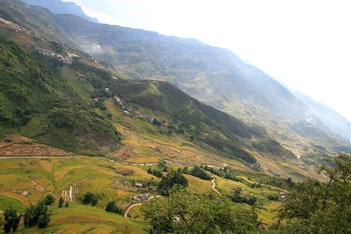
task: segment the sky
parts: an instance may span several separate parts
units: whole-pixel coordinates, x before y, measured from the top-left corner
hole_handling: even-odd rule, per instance
[[[229,49],[242,59],[259,68],[275,79],[287,84],[290,88],[301,92],[337,111],[351,122],[351,110],[350,106],[351,96],[350,88],[351,70],[351,1],[347,0],[176,0],[65,0],[78,3],[87,15],[98,18],[100,22],[109,24],[154,31],[164,35],[188,38],[195,38],[210,45]]]

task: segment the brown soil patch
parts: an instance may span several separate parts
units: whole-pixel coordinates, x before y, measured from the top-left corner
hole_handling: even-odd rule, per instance
[[[17,134],[10,134],[0,140],[0,155],[5,156],[47,156],[51,155],[58,156],[68,156],[73,154],[57,148],[56,148],[41,144],[33,143],[31,139]],[[9,139],[11,141],[6,141],[5,139]]]
[[[45,189],[39,185],[36,181],[32,180],[31,179],[31,183],[34,185],[35,189],[41,192],[45,191]]]
[[[0,147],[0,155],[7,156],[47,156],[51,155],[58,156],[68,156],[73,154],[71,152],[67,152],[63,150],[48,146],[40,144],[23,144],[13,143],[3,147]]]
[[[115,154],[115,157],[119,158],[120,160],[124,161],[130,158],[137,157],[138,155],[138,151],[133,147],[129,145],[128,145],[124,147],[120,150],[119,150],[117,154]]]
[[[14,134],[10,134],[8,135],[2,139],[0,139],[0,148],[6,147],[15,143],[22,142],[31,142],[31,139],[20,135]],[[10,139],[10,141],[6,141],[5,139]]]

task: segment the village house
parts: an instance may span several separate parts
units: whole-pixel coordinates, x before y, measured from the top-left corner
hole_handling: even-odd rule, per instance
[[[286,197],[286,192],[282,191],[280,193],[280,199],[285,199]]]
[[[149,193],[145,193],[147,194],[139,194],[134,197],[135,200],[140,203],[143,201],[144,201],[148,200],[151,196],[151,194]]]

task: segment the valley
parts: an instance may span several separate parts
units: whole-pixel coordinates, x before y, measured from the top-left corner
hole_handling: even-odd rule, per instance
[[[348,135],[331,131],[332,123],[327,123],[306,104],[299,100],[288,90],[259,69],[243,62],[240,58],[228,50],[210,46],[196,40],[164,36],[157,33],[97,23],[91,18],[84,19],[74,15],[55,14],[41,7],[27,5],[19,0],[2,0],[0,5],[0,209],[5,217],[0,219],[0,228],[8,225],[6,213],[11,209],[27,214],[49,196],[55,200],[46,206],[50,214],[50,220],[43,229],[29,224],[23,215],[16,233],[150,233],[160,227],[174,231],[191,221],[196,225],[208,222],[195,217],[207,218],[215,211],[219,218],[227,221],[228,213],[240,215],[244,221],[237,228],[248,227],[258,233],[295,233],[299,219],[290,219],[284,216],[284,206],[306,191],[306,197],[317,196],[331,188],[326,194],[348,194],[343,189],[349,182],[347,152],[351,151]],[[328,205],[333,203],[324,214],[335,214],[336,207],[350,207],[336,196]],[[166,207],[183,207],[187,215],[167,213]],[[224,227],[233,230],[219,222],[211,228],[213,232]],[[321,192],[312,194],[308,183],[314,184]],[[194,210],[186,210],[184,203],[193,201]],[[330,197],[315,198],[321,204]],[[157,220],[166,220],[164,228]],[[346,131],[348,124],[344,122],[341,128]],[[277,215],[282,217],[282,224],[278,224]],[[179,203],[172,204],[173,195]],[[334,188],[334,178],[340,179]],[[329,176],[335,170],[336,177]],[[217,222],[215,217],[209,224]]]

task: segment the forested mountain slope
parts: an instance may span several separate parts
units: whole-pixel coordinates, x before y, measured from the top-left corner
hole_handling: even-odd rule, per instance
[[[0,35],[1,60],[0,69],[1,70],[0,79],[0,125],[2,134],[6,133],[14,133],[18,132],[37,140],[39,142],[64,149],[68,151],[79,152],[90,152],[104,150],[118,147],[120,140],[120,135],[112,125],[102,116],[96,114],[90,104],[74,90],[62,73],[61,67],[64,66],[63,62],[51,57],[40,54],[37,51],[30,54],[15,43]]]

